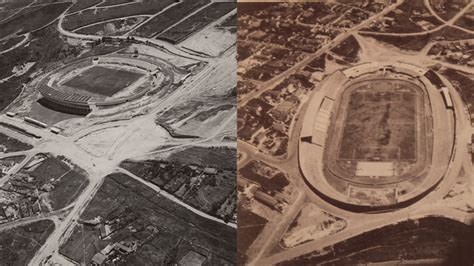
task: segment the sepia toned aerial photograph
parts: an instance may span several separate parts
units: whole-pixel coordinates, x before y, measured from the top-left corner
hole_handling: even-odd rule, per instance
[[[238,167],[237,188],[238,228],[237,237],[237,265],[474,265],[474,184],[472,167],[474,146],[474,2],[466,0],[333,0],[329,1],[239,1],[237,16],[237,108]]]
[[[236,79],[237,53],[236,2],[225,0],[0,0],[0,265],[236,265],[236,241],[237,219],[236,196]]]

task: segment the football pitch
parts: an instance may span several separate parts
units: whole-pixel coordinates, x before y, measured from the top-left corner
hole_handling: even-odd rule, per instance
[[[109,97],[115,94],[130,85],[144,75],[142,74],[119,69],[102,67],[100,66],[95,66],[86,70],[79,75],[66,82],[64,85],[77,89]]]

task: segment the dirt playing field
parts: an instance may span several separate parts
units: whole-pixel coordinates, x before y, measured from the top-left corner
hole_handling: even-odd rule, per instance
[[[392,161],[396,160],[407,161],[416,160],[416,133],[417,91],[408,83],[403,82],[381,81],[373,81],[360,83],[351,93],[345,116],[345,124],[338,159],[347,160],[382,161]]]
[[[79,75],[66,82],[64,85],[81,90],[110,97],[111,96],[130,85],[144,75],[142,74],[118,69],[95,66],[86,70]]]

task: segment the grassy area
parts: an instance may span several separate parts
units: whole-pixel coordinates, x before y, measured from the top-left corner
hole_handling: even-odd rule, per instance
[[[97,66],[88,69],[65,83],[64,85],[81,90],[110,97],[111,96],[130,85],[141,77],[144,74],[124,70]]]
[[[396,260],[444,259],[443,265],[471,265],[474,261],[474,245],[472,242],[474,235],[474,229],[472,225],[470,226],[450,219],[438,217],[427,217],[415,221],[410,220],[387,226],[367,232],[336,244],[332,246],[331,251],[323,254],[317,251],[277,264],[280,265],[318,265],[322,264],[343,265],[353,265],[366,264]]]
[[[96,6],[102,7],[116,5],[129,3],[136,2],[133,0],[104,0],[103,3],[102,3]]]
[[[178,43],[184,40],[191,34],[203,28],[207,25],[223,16],[228,13],[235,8],[235,3],[216,2],[188,18],[172,28],[158,35],[157,38],[164,39],[173,43]]]
[[[71,171],[66,174],[56,183],[54,188],[49,195],[51,200],[51,204],[54,210],[58,210],[63,208],[67,206],[71,203],[75,201],[80,194],[85,188],[89,182],[87,178],[84,174],[75,171]]]
[[[474,7],[471,7],[464,15],[455,22],[456,25],[460,26],[469,30],[474,30]]]
[[[132,214],[135,218],[132,222],[122,227],[112,234],[109,239],[99,239],[97,228],[78,225],[71,236],[64,245],[59,248],[61,253],[77,261],[83,261],[84,255],[86,265],[90,262],[94,254],[98,252],[108,244],[127,239],[133,239],[141,241],[149,236],[143,228],[152,226],[158,229],[158,233],[150,240],[141,244],[136,253],[126,258],[124,263],[130,265],[143,265],[142,263],[152,265],[168,265],[176,262],[174,252],[179,252],[179,245],[188,245],[194,250],[199,251],[204,249],[209,251],[205,254],[211,259],[218,254],[225,258],[229,263],[235,260],[235,230],[227,226],[206,219],[163,197],[148,187],[123,174],[112,174],[106,177],[103,184],[81,216],[85,220],[92,219],[98,216],[107,217],[113,217],[119,208],[129,215]],[[137,229],[131,231],[130,226]],[[83,253],[86,246],[86,254]]]
[[[0,7],[3,7],[4,10],[9,10],[21,8],[26,6],[32,3],[35,0],[13,0],[15,1],[11,1],[5,2],[0,4]]]
[[[0,151],[5,152],[14,152],[28,150],[32,149],[33,147],[32,145],[25,143],[22,142],[16,139],[2,133],[0,133]]]
[[[143,0],[143,1],[115,7],[109,7],[97,9],[90,9],[84,10],[80,13],[70,14],[72,15],[67,16],[63,24],[63,27],[68,30],[73,30],[90,24],[107,20],[116,19],[128,16],[143,15],[151,15],[156,13],[165,8],[174,2],[174,0],[164,0],[160,1],[152,0]]]
[[[24,36],[14,36],[16,37],[9,38],[3,41],[0,41],[0,51],[4,51],[13,47],[19,43],[24,39]]]
[[[434,32],[426,34],[422,34],[414,36],[386,36],[367,33],[359,33],[363,36],[371,37],[378,41],[392,45],[400,49],[411,51],[421,51],[429,42],[434,40],[451,41],[457,40],[470,39],[474,38],[474,34],[470,34],[455,28],[450,27],[446,26]]]
[[[448,68],[443,73],[450,81],[454,86],[459,93],[460,93],[463,100],[468,107],[470,112],[474,114],[474,79],[467,74],[453,69]]]
[[[48,236],[54,231],[55,227],[54,223],[49,220],[40,220],[42,221],[35,222],[3,231],[0,234],[0,245],[1,249],[0,256],[0,265],[27,265],[30,260],[32,259],[36,252],[45,242]]]
[[[238,264],[243,266],[247,259],[245,254],[250,246],[255,240],[266,225],[268,221],[264,218],[256,214],[245,208],[239,207],[238,212],[238,224],[239,230],[237,231],[238,247]]]
[[[14,34],[20,34],[36,30],[41,28],[56,19],[70,4],[68,3],[61,3],[59,4],[53,4],[44,6],[29,13],[25,13],[17,16],[7,21],[0,24],[1,29],[0,33],[0,38],[3,38],[9,35]]]
[[[350,62],[354,62],[358,61],[358,55],[360,48],[360,46],[354,36],[350,35],[350,36],[346,38],[343,42],[331,50],[331,51],[340,56],[345,60]]]
[[[76,33],[90,35],[116,36],[121,35],[129,31],[138,24],[147,18],[145,17],[130,17],[132,18],[120,19],[92,25],[81,29],[76,31]]]
[[[85,9],[89,7],[94,6],[102,2],[101,0],[79,0],[81,1],[77,1],[69,10],[68,13],[71,13]]]
[[[212,148],[200,147],[192,147],[184,150],[179,151],[172,153],[168,159],[169,161],[176,162],[184,164],[198,164],[198,165],[214,167],[221,169],[226,169],[231,171],[236,169],[236,150],[231,148],[221,147]]]
[[[53,157],[49,157],[45,160],[29,174],[34,177],[36,182],[40,184],[46,183],[50,181],[50,179],[58,179],[65,174],[70,171],[70,167],[60,160]]]
[[[155,17],[148,22],[138,28],[133,34],[138,36],[151,37],[161,32],[166,29],[193,12],[202,7],[210,2],[210,0],[183,0],[183,1],[175,5],[168,9],[158,16]]]

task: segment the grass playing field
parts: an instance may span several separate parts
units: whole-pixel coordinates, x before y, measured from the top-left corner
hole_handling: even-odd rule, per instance
[[[143,74],[126,71],[127,70],[109,68],[97,66],[92,67],[83,72],[79,75],[66,82],[65,85],[73,88],[109,97],[113,95],[131,84],[143,76]]]

